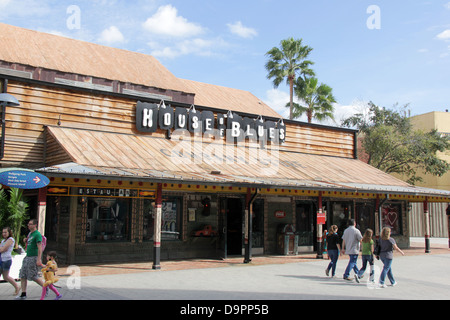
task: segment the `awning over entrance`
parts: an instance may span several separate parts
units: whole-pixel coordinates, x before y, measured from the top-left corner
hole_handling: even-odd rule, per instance
[[[450,201],[450,192],[412,186],[361,161],[354,159],[306,154],[302,153],[279,151],[277,146],[267,146],[263,148],[256,143],[240,142],[236,145],[223,143],[222,139],[185,137],[173,135],[171,139],[157,138],[147,135],[138,134],[134,135],[58,127],[47,127],[47,155],[46,162],[48,166],[37,171],[51,175],[106,177],[113,179],[132,179],[181,184],[194,184],[224,186],[234,186],[283,190],[317,190],[340,195],[347,193],[372,195],[387,194],[400,195],[411,201],[424,201],[415,197],[433,197],[433,201]]]

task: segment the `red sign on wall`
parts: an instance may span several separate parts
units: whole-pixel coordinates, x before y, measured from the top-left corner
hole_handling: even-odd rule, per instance
[[[284,211],[278,210],[280,211],[275,211],[274,216],[279,219],[281,219],[286,217],[286,212]]]
[[[317,213],[317,224],[325,224],[326,222],[326,213],[319,211]]]

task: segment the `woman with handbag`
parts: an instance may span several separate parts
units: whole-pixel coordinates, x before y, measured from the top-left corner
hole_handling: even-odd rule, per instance
[[[385,282],[386,274],[389,279],[392,286],[395,286],[397,283],[394,278],[392,270],[393,252],[394,249],[398,251],[404,256],[404,252],[397,246],[395,239],[390,237],[391,233],[391,229],[387,227],[382,229],[380,243],[379,241],[380,249],[380,258],[383,263],[383,269],[380,275],[379,284],[379,288],[386,288]]]

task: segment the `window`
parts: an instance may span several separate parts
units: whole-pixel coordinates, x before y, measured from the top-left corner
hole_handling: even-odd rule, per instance
[[[180,239],[181,235],[182,207],[182,197],[169,197],[163,199],[162,210],[161,235],[161,240],[176,240]],[[149,241],[153,240],[154,230],[154,223],[155,205],[154,200],[145,199],[144,202],[143,240]]]
[[[88,198],[88,222],[86,236],[88,241],[125,241],[130,239],[130,225],[131,203],[131,199],[105,198]]]
[[[391,235],[396,235],[401,234],[401,205],[399,204],[387,204],[389,205],[384,205],[382,208],[382,227],[387,227],[391,228]]]
[[[375,219],[374,215],[375,209],[372,203],[364,202],[360,203],[356,203],[356,208],[357,226],[363,235],[367,229],[370,229],[375,232]]]

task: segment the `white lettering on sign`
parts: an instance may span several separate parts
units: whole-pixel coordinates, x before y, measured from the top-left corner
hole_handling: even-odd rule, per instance
[[[282,120],[275,122],[270,120],[266,122],[260,117],[254,119],[246,117],[242,118],[238,114],[234,113],[225,114],[206,111],[201,112],[194,110],[179,107],[172,109],[170,105],[160,109],[158,104],[138,102],[136,108],[136,126],[138,131],[151,133],[157,131],[159,122],[160,129],[167,130],[175,130],[182,129],[191,132],[212,134],[212,130],[218,130],[219,136],[223,138],[227,136],[233,138],[238,142],[245,140],[255,140],[263,142],[269,142],[277,144],[284,144],[286,137],[286,131],[285,126]]]
[[[144,109],[143,112],[142,126],[145,127],[153,127],[153,110],[151,109]]]

